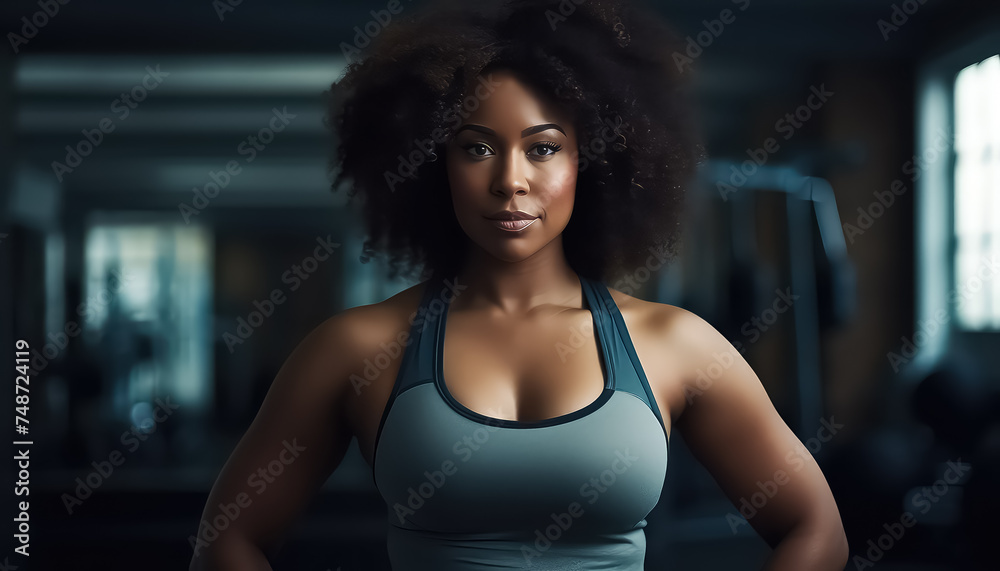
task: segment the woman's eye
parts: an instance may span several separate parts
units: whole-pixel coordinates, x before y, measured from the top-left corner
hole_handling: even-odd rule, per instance
[[[529,151],[529,155],[533,155],[539,157],[550,157],[562,149],[561,145],[550,142],[545,142],[535,146]],[[483,143],[470,143],[462,146],[462,148],[472,155],[478,157],[484,157],[489,156],[495,153],[489,146]]]
[[[492,151],[487,145],[480,143],[472,143],[464,146],[463,148],[472,155],[480,157],[484,156],[488,156]]]
[[[563,147],[555,143],[542,143],[532,148],[532,151],[537,151],[536,156],[541,156],[546,157],[551,156],[558,152]]]

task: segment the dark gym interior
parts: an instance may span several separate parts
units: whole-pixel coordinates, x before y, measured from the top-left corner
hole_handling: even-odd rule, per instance
[[[279,367],[306,333],[338,310],[381,301],[413,284],[390,278],[381,264],[359,262],[364,227],[342,192],[331,192],[327,165],[332,149],[321,95],[344,69],[345,54],[386,1],[178,0],[170,3],[15,1],[0,6],[5,45],[0,53],[0,338],[9,364],[21,338],[31,346],[30,435],[6,440],[10,458],[20,452],[15,440],[30,437],[30,557],[18,553],[16,536],[0,555],[0,569],[186,569],[208,492],[226,459],[253,418]],[[851,547],[850,569],[933,571],[995,568],[1000,456],[1000,202],[1000,3],[984,0],[650,0],[668,23],[690,41],[677,63],[693,73],[700,126],[710,160],[688,192],[691,209],[682,256],[671,265],[639,275],[633,296],[691,309],[740,345],[781,415],[821,465],[837,500]],[[769,550],[677,438],[672,441],[666,483],[647,527],[646,569],[759,569]],[[355,443],[273,560],[274,569],[344,571],[389,569],[385,546],[386,509]],[[18,464],[10,459],[4,504],[18,517]],[[324,260],[290,274],[326,237],[340,245]],[[261,323],[246,321],[276,287],[287,295]],[[0,415],[17,428],[13,371]],[[786,313],[770,309],[786,289],[801,295]],[[899,538],[889,533],[907,512],[917,519]],[[421,2],[399,1],[405,12]],[[7,539],[18,531],[7,518]]]

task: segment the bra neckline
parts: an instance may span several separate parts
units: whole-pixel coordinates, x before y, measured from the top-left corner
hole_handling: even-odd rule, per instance
[[[597,411],[611,398],[615,390],[615,372],[609,352],[608,340],[605,336],[604,322],[605,314],[601,310],[600,301],[591,289],[595,286],[586,277],[577,275],[583,295],[583,300],[592,317],[593,324],[599,347],[599,357],[603,366],[604,388],[598,397],[587,405],[577,410],[550,418],[533,421],[523,421],[494,418],[469,409],[455,398],[448,389],[443,374],[446,325],[452,298],[447,299],[434,331],[435,345],[433,372],[434,385],[450,408],[465,417],[478,423],[496,427],[520,429],[540,428],[565,424],[585,417]]]

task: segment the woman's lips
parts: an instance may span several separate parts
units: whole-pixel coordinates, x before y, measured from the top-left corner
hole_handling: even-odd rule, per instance
[[[535,222],[538,218],[527,220],[490,220],[498,228],[505,231],[514,232],[518,232],[526,228]]]

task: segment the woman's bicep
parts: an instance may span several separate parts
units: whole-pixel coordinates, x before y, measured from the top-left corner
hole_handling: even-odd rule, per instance
[[[194,545],[195,554],[235,535],[241,541],[248,541],[265,552],[275,549],[289,526],[344,457],[352,435],[341,409],[347,376],[342,341],[345,337],[342,320],[335,316],[312,331],[295,349],[278,372],[256,416],[224,465],[209,496]]]
[[[685,318],[690,360],[686,365],[685,389],[688,404],[677,426],[696,459],[704,465],[735,507],[726,517],[734,533],[748,522],[772,547],[798,524],[808,521],[833,528],[840,525],[839,513],[826,480],[812,456],[778,414],[757,376],[736,349],[712,327],[696,316]]]

